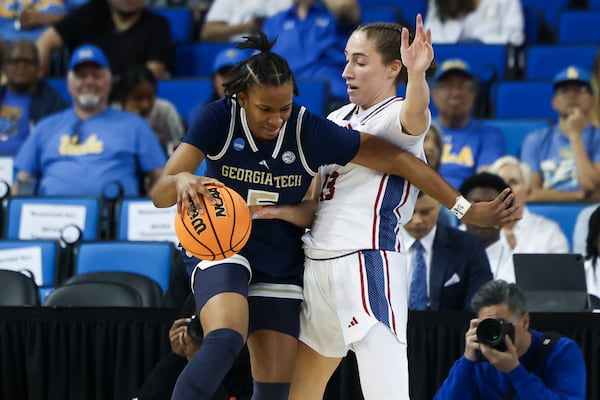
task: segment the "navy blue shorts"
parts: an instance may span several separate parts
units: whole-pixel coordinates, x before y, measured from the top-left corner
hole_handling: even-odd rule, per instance
[[[236,263],[223,263],[203,270],[199,268],[194,269],[193,285],[196,308],[199,312],[210,298],[220,293],[229,292],[237,293],[248,298],[249,310],[249,334],[257,330],[266,329],[284,333],[297,338],[299,333],[300,299],[258,296],[248,296],[248,284],[250,273],[246,267]]]

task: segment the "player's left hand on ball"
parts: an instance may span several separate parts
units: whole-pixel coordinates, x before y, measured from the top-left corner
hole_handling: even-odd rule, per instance
[[[200,196],[204,196],[210,204],[215,202],[213,197],[206,187],[206,185],[214,185],[222,188],[225,185],[217,179],[199,176],[186,172],[181,173],[177,174],[177,182],[176,186],[177,190],[177,206],[180,213],[185,208],[190,216],[198,215],[202,213],[202,209],[201,205]]]

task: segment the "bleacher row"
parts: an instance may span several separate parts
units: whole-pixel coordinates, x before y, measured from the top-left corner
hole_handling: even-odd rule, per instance
[[[578,2],[567,0],[555,0],[551,1],[539,0],[520,0],[523,8],[525,28],[528,44],[535,44],[539,39],[540,28],[547,26],[556,36],[555,40],[559,43],[599,42],[600,38],[600,32],[595,28],[600,17],[600,0],[587,0],[585,9],[572,9],[572,4]],[[361,22],[365,23],[378,21],[393,22],[399,21],[409,25],[413,24],[415,15],[420,12],[424,17],[427,12],[427,0],[359,0],[362,18]],[[153,12],[163,16],[170,22],[172,39],[175,44],[189,43],[193,41],[193,17],[191,8],[152,8]]]
[[[455,45],[434,45],[437,60],[441,63],[448,58],[461,58],[468,62],[472,70],[483,79],[479,89],[488,95],[486,99],[494,113],[485,119],[488,123],[500,127],[505,134],[508,154],[519,156],[522,140],[526,134],[536,129],[549,126],[556,119],[556,112],[551,108],[552,86],[552,79],[556,72],[572,64],[590,69],[598,48],[592,45],[578,46],[547,45],[533,46],[526,51],[526,81],[504,80],[508,70],[507,62],[508,58],[506,46],[494,45],[459,44]],[[199,104],[206,102],[212,96],[212,84],[209,77],[197,77],[195,78],[178,78],[160,81],[158,87],[158,96],[170,100],[182,115],[189,123],[191,111]],[[325,115],[329,96],[329,86],[327,82],[314,80],[300,80],[298,84],[300,94],[296,100],[315,113]],[[64,78],[52,78],[47,81],[70,102]],[[210,48],[212,56],[216,55],[215,48],[225,46],[212,43],[194,45],[197,50],[196,57],[201,60],[204,48]],[[431,102],[432,113],[435,117],[437,111]]]
[[[95,198],[43,198],[16,197],[7,199],[4,213],[4,236],[0,243],[0,269],[29,270],[39,288],[39,296],[42,302],[60,285],[75,277],[99,271],[116,271],[139,274],[150,278],[163,295],[167,287],[169,271],[174,260],[176,239],[173,228],[174,209],[156,210],[149,199],[122,199],[114,203]],[[572,63],[590,69],[597,51],[600,32],[594,28],[600,20],[600,0],[589,0],[588,7],[597,7],[599,11],[568,10],[569,0],[544,1],[523,0],[528,44],[516,52],[506,46],[474,44],[435,44],[434,49],[438,63],[450,58],[461,58],[467,61],[484,85],[491,112],[485,121],[500,128],[505,134],[508,153],[518,156],[523,137],[529,132],[550,125],[555,116],[550,106],[552,91],[551,79],[557,71]],[[175,45],[175,67],[173,79],[159,81],[158,95],[173,102],[182,116],[189,122],[192,109],[208,100],[212,94],[211,71],[212,61],[219,51],[230,44],[208,43],[192,43],[192,18],[190,9],[154,9],[170,21]],[[426,13],[426,1],[360,0],[363,11],[363,22],[380,21],[412,21],[417,12]],[[548,217],[558,222],[567,237],[571,239],[576,216],[585,204],[531,204],[531,211]],[[325,114],[329,95],[328,82],[301,80],[299,102],[318,114]],[[556,44],[537,44],[537,35],[544,20],[557,34]],[[48,82],[70,101],[64,78],[51,78]],[[81,238],[70,243],[65,227],[74,225],[81,231]],[[92,288],[84,287],[84,292],[91,293]],[[143,304],[156,306],[156,302]]]
[[[555,111],[551,108],[552,78],[559,71],[569,65],[577,65],[590,70],[599,47],[600,31],[594,28],[600,20],[600,9],[593,0],[588,3],[589,10],[569,10],[569,0],[558,0],[549,3],[535,0],[523,0],[527,37],[527,43],[522,49],[516,49],[502,45],[464,44],[435,44],[434,49],[438,65],[448,58],[461,58],[468,62],[472,70],[480,79],[480,104],[476,108],[477,117],[490,119],[504,127],[508,134],[509,154],[517,154],[525,127],[545,125],[555,119]],[[159,95],[173,102],[183,117],[189,122],[191,109],[210,98],[212,91],[210,80],[212,64],[219,51],[232,45],[228,43],[194,43],[191,37],[191,10],[186,8],[152,9],[168,18],[172,27],[175,49],[173,78],[159,82]],[[397,1],[361,0],[363,11],[363,21],[390,20],[411,20],[415,12],[426,12],[426,1]],[[300,80],[299,84],[300,94],[297,100],[317,114],[325,114],[329,96],[328,82]],[[556,44],[537,44],[537,34],[543,21],[557,31]],[[50,78],[49,82],[70,101],[64,78]],[[399,88],[399,95],[403,94],[404,88]],[[433,116],[437,112],[432,103]]]
[[[554,118],[554,113],[550,106],[551,77],[571,63],[590,70],[600,41],[600,31],[595,28],[600,21],[600,0],[579,1],[573,0],[556,0],[549,2],[541,0],[521,0],[525,18],[526,44],[521,48],[517,49],[501,45],[433,45],[438,63],[450,58],[462,58],[469,62],[474,70],[486,84],[490,84],[486,101],[490,103],[489,112],[479,117],[492,118]],[[173,79],[208,79],[211,75],[212,61],[220,50],[232,44],[225,43],[197,43],[192,36],[192,11],[187,8],[154,8],[153,11],[167,18],[170,23],[175,49]],[[427,0],[359,0],[362,12],[362,22],[385,21],[412,24],[417,13],[427,14]],[[548,28],[554,37],[551,45],[540,45],[540,32]],[[311,108],[312,103],[306,103],[312,110],[318,113],[325,110],[319,107]],[[579,3],[587,5],[587,9],[572,9]],[[301,89],[300,102],[309,102]],[[184,117],[188,117],[185,107],[182,112]]]
[[[182,117],[189,123],[191,114],[195,107],[208,101],[212,95],[212,83],[210,77],[199,77],[195,78],[184,78],[178,79],[160,80],[158,84],[158,97],[170,100],[175,106]],[[310,80],[299,80],[297,83],[299,88],[300,94],[295,100],[304,105],[316,114],[324,114],[326,109],[329,97],[329,83],[324,81]],[[62,78],[47,78],[47,82],[65,98],[68,102],[72,101],[67,89],[66,79]]]
[[[4,231],[0,246],[0,270],[9,270],[23,272],[31,276],[38,292],[35,301],[48,305],[66,305],[50,301],[56,288],[62,285],[103,280],[116,280],[122,284],[135,280],[138,285],[144,285],[150,299],[140,298],[139,306],[160,307],[168,286],[171,269],[179,256],[176,246],[178,242],[173,227],[176,208],[156,209],[149,198],[133,198],[115,199],[88,197],[17,197],[6,199],[6,206],[2,210]],[[13,293],[19,289],[4,279],[0,284],[3,290],[0,296],[0,303],[19,302],[19,296]],[[105,281],[102,285],[104,293],[93,300],[97,306],[100,300],[106,305],[118,305],[119,298],[111,295]],[[96,276],[101,272],[108,272],[115,275],[114,279],[109,279],[110,275]],[[93,280],[88,280],[83,277],[93,273]],[[89,303],[93,294],[88,286]]]
[[[472,70],[480,79],[480,89],[485,90],[492,111],[488,118],[505,119],[513,118],[524,119],[555,119],[555,111],[551,108],[552,86],[552,79],[556,73],[570,65],[576,65],[591,70],[598,47],[594,45],[568,46],[560,45],[541,45],[528,48],[525,54],[525,80],[506,80],[511,63],[507,47],[499,45],[459,44],[439,44],[433,46],[438,64],[450,58],[460,58],[468,62]],[[188,70],[185,74],[191,76],[159,81],[158,95],[173,102],[184,118],[189,118],[189,113],[195,106],[208,100],[212,93],[210,78],[203,69],[208,65],[213,65],[208,59],[215,56],[219,48],[224,48],[226,44],[194,44],[191,52],[201,68],[194,72]],[[300,95],[296,100],[318,114],[324,114],[329,96],[329,87],[327,82],[314,80],[301,80],[298,82]],[[65,78],[49,78],[48,82],[60,92],[69,101]],[[399,89],[401,96],[404,88]],[[194,63],[188,63],[189,69]],[[431,111],[436,114],[435,107]]]
[[[0,242],[0,269],[27,272],[40,290],[35,300],[47,305],[65,305],[50,301],[56,288],[64,284],[82,284],[84,275],[101,272],[122,273],[116,279],[121,284],[135,279],[140,280],[139,275],[150,278],[150,282],[145,284],[154,301],[141,301],[140,306],[159,307],[168,286],[170,271],[179,254],[175,246],[178,242],[174,230],[173,223],[176,212],[175,206],[165,209],[156,209],[149,198],[124,198],[115,200],[92,197],[38,197],[16,196],[7,199],[3,209],[4,231],[3,238]],[[558,222],[567,237],[571,238],[576,218],[584,204],[530,204],[531,212],[544,215]],[[7,301],[18,302],[20,297],[13,293],[18,288],[4,278],[0,284],[0,304]],[[93,301],[97,304],[103,299],[105,305],[119,305],[119,294],[110,295],[106,285],[102,284],[103,295]],[[86,288],[89,302],[94,293],[91,288]],[[91,275],[93,283],[99,280],[99,276]]]

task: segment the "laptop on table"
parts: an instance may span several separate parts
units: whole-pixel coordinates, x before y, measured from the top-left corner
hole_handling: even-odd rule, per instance
[[[528,310],[532,312],[577,312],[589,309],[589,303],[586,282],[583,255],[574,254],[513,254],[513,260],[516,280],[516,284],[521,288],[525,295]]]

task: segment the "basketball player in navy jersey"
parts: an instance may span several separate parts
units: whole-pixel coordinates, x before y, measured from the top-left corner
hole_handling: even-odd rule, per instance
[[[235,78],[226,84],[227,97],[206,105],[199,110],[189,131],[166,165],[163,173],[152,192],[153,201],[158,208],[191,203],[200,209],[199,195],[211,198],[204,185],[209,183],[224,184],[236,190],[252,205],[294,205],[301,202],[320,166],[333,163],[344,165],[350,161],[391,174],[407,176],[446,205],[466,212],[465,219],[484,225],[495,225],[513,218],[514,209],[508,206],[513,197],[507,191],[492,202],[469,205],[464,203],[454,189],[420,159],[377,137],[346,128],[313,114],[292,100],[298,88],[286,60],[270,51],[273,44],[261,33],[256,37],[249,37],[237,47],[260,50],[236,67]],[[186,255],[197,308],[205,335],[203,345],[180,375],[172,395],[175,400],[210,399],[246,340],[251,356],[255,400],[287,399],[296,354],[302,289],[303,255],[301,237],[309,221],[291,218],[288,222],[278,219],[254,220],[250,239],[240,253],[221,261],[202,261]],[[207,158],[207,177],[197,176],[193,173],[203,159]]]

